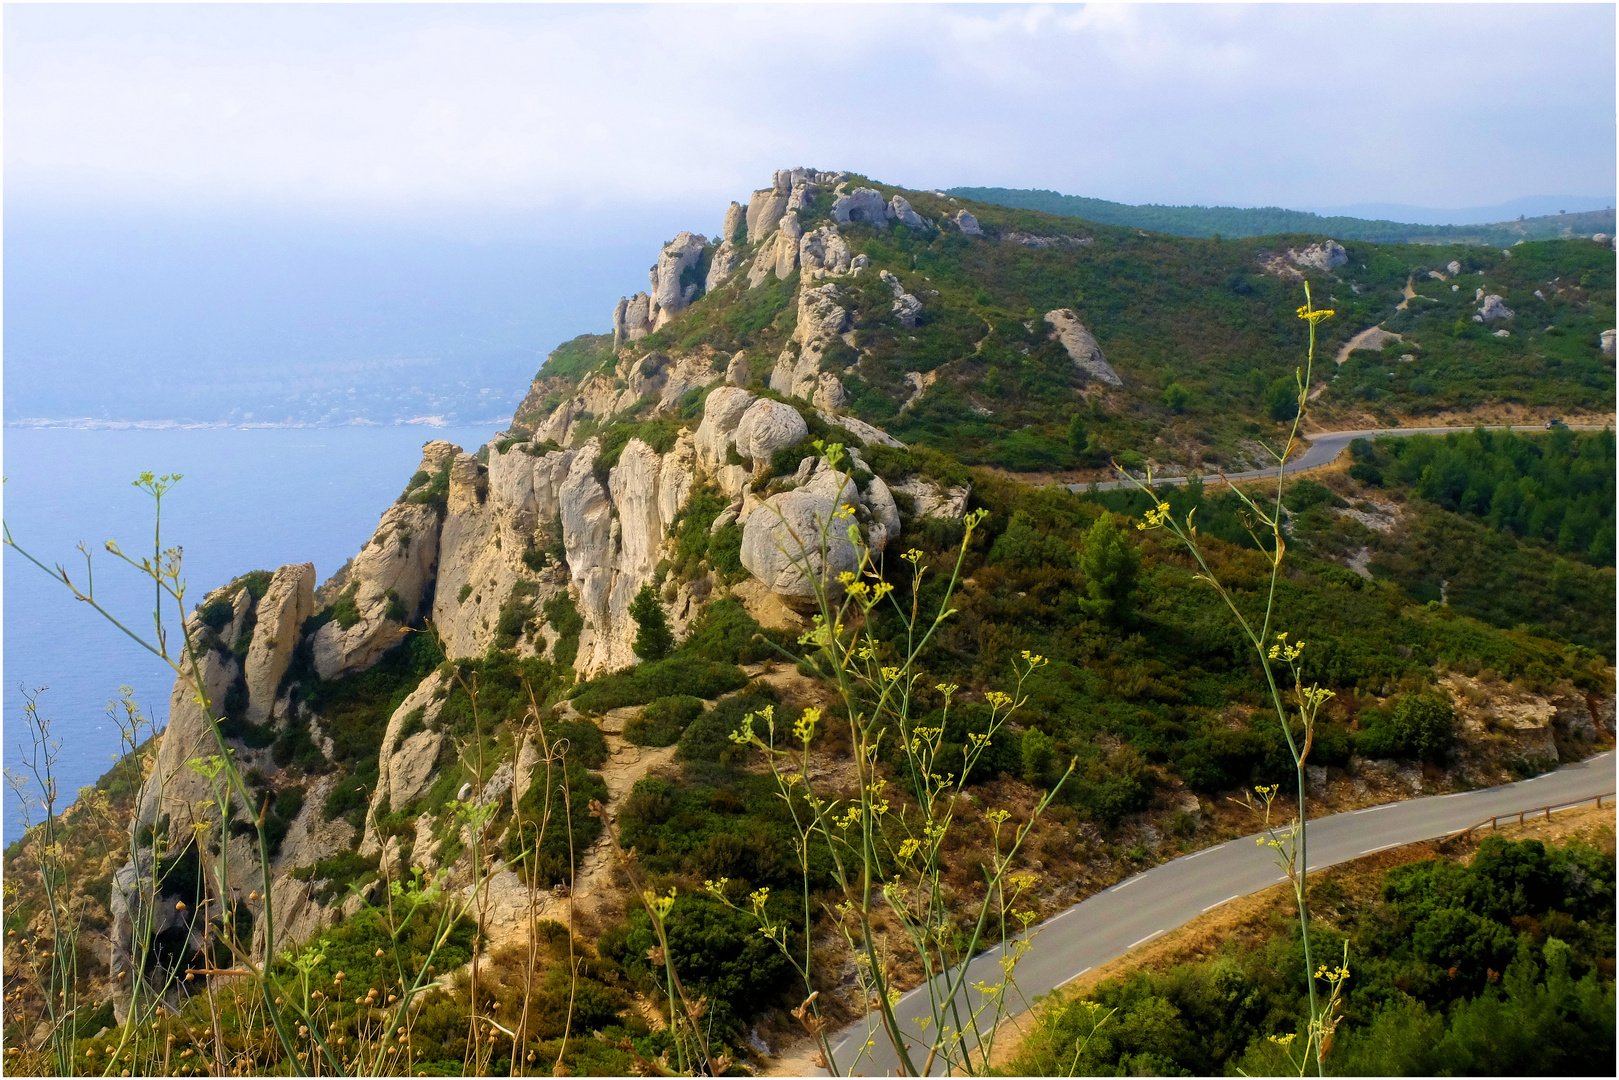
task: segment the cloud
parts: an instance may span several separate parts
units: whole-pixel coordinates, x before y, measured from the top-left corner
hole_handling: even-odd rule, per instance
[[[1614,180],[1614,11],[1610,6],[1128,6],[344,7],[225,6],[204,8],[16,7],[6,11],[7,198],[104,205],[303,207],[350,214],[505,213],[575,206],[714,204],[717,192],[740,198],[784,164],[847,168],[915,187],[971,183],[1046,187],[1132,201],[1487,203],[1542,190],[1611,190]]]

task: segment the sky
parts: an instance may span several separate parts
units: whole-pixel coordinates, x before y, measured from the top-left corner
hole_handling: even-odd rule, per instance
[[[474,220],[620,207],[705,206],[713,217],[783,165],[850,169],[905,186],[1033,186],[1122,201],[1301,206],[1388,202],[1436,206],[1486,205],[1536,193],[1611,193],[1615,178],[1615,18],[1613,5],[1308,5],[1242,6],[615,6],[8,6],[5,12],[5,175],[7,204],[128,209],[257,209],[368,218],[437,218],[438,227],[471,228]]]
[[[5,417],[276,420],[445,413],[470,421],[511,406],[548,350],[576,334],[606,330],[615,299],[642,288],[659,245],[681,229],[716,234],[726,206],[793,165],[849,170],[913,189],[967,185],[1044,188],[1119,201],[1330,209],[1348,206],[1488,207],[1532,196],[1615,204],[1615,9],[1613,5],[650,5],[9,5],[4,7]]]

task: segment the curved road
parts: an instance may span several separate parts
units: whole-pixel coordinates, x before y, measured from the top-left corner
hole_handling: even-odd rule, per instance
[[[1033,999],[1222,904],[1284,880],[1268,850],[1249,836],[1189,854],[1131,877],[1042,922],[1028,933],[1040,937],[1017,965],[1017,983],[1022,999],[1010,1002],[1013,1012],[1021,1012]],[[1490,817],[1569,801],[1590,799],[1615,789],[1615,752],[1609,751],[1534,778],[1493,788],[1400,801],[1316,819],[1309,826],[1309,868],[1313,871],[1383,849],[1451,834]],[[895,1056],[885,1037],[878,1032],[871,1056],[859,1061],[856,1071],[867,1076],[897,1073]],[[916,1021],[930,1012],[924,986],[904,994],[896,1010],[903,1031],[919,1032]],[[831,1039],[839,1067],[848,1070],[861,1041],[867,1037],[863,1025],[850,1025]],[[969,967],[968,984],[999,982],[999,945],[976,958]]]
[[[1319,432],[1303,436],[1310,441],[1303,453],[1288,463],[1294,472],[1325,466],[1335,460],[1351,441],[1358,438],[1373,438],[1384,435],[1401,436],[1472,431],[1477,425],[1463,427],[1417,427],[1366,429],[1347,431]],[[1277,476],[1278,468],[1270,468],[1229,473],[1223,478],[1232,481]],[[1546,431],[1544,425],[1483,425],[1489,430],[1512,431]],[[1133,481],[1119,480],[1097,483],[1097,490],[1110,490],[1133,486]],[[1156,478],[1155,485],[1182,485],[1190,479],[1185,476]],[[1569,425],[1571,430],[1604,430],[1607,425]],[[1070,491],[1081,492],[1087,491],[1090,485],[1068,484]],[[1201,474],[1205,482],[1222,480],[1221,474]]]

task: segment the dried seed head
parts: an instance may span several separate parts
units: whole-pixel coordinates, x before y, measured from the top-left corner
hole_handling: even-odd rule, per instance
[[[187,910],[187,905],[182,901],[177,901],[174,908],[178,911],[183,911]]]

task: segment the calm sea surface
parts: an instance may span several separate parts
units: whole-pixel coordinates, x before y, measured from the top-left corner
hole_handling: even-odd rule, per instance
[[[495,433],[492,428],[387,427],[295,430],[105,431],[4,429],[4,517],[18,543],[49,565],[61,562],[82,582],[84,561],[75,546],[82,539],[95,554],[96,598],[141,631],[151,628],[152,584],[105,553],[103,541],[117,539],[126,554],[151,554],[153,501],[130,484],[141,470],[184,475],[164,501],[163,546],[182,545],[189,607],[210,590],[247,571],[309,561],[322,581],[356,552],[415,470],[423,442],[441,437],[472,451]],[[57,772],[64,803],[105,772],[119,752],[119,732],[105,711],[122,684],[131,686],[144,710],[165,722],[173,673],[9,548],[3,562],[3,758],[8,771],[18,770],[29,737],[22,722],[24,691],[45,687],[38,704],[62,747]],[[3,794],[5,842],[19,837],[22,814],[9,787]]]

